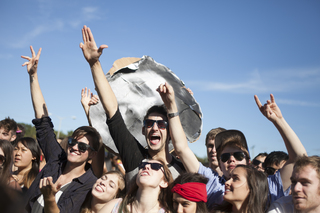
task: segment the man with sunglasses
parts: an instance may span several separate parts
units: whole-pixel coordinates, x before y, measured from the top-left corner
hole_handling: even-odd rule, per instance
[[[258,170],[264,172],[264,163],[266,158],[268,154],[265,152],[261,153],[260,153],[252,160],[251,165]]]
[[[68,147],[66,153],[57,141],[54,132],[53,125],[49,116],[46,104],[40,88],[37,72],[37,66],[41,51],[41,48],[36,56],[32,46],[30,46],[32,57],[22,56],[22,58],[29,60],[22,65],[27,66],[30,82],[31,97],[36,118],[32,121],[36,128],[37,134],[37,140],[44,154],[46,161],[46,165],[36,177],[25,196],[26,200],[26,212],[61,212],[80,212],[80,208],[85,199],[87,194],[91,189],[97,178],[94,174],[90,164],[87,162],[95,156],[100,146],[100,135],[94,128],[87,126],[80,127],[73,132],[72,136],[68,141]]]
[[[176,178],[184,169],[183,164],[170,154],[168,144],[170,136],[168,121],[168,116],[176,116],[177,114],[166,110],[163,106],[152,106],[147,112],[144,118],[142,132],[145,137],[148,147],[146,148],[142,146],[126,127],[118,106],[118,102],[114,93],[110,85],[103,72],[99,59],[102,53],[103,49],[109,47],[106,45],[101,45],[98,49],[91,31],[88,27],[84,26],[82,30],[83,41],[80,45],[85,58],[90,66],[95,86],[99,97],[107,116],[107,122],[110,134],[118,150],[126,172],[126,176],[127,190],[129,190],[132,180],[133,182],[139,170],[138,168],[140,163],[145,159],[151,159],[156,158],[161,160],[168,165],[173,177]]]
[[[203,166],[197,159],[193,152],[189,147],[178,115],[177,117],[169,118],[169,125],[171,132],[172,140],[176,153],[180,158],[188,172],[199,173],[203,175],[209,179],[207,186],[208,199],[207,204],[210,211],[215,204],[220,204],[223,200],[223,196],[225,189],[224,185],[225,181],[229,179],[232,172],[235,167],[240,164],[248,165],[250,162],[250,157],[247,144],[244,136],[239,130],[230,130],[224,131],[218,134],[215,139],[220,167],[223,173],[223,177],[220,179],[218,173],[209,168]],[[270,98],[264,106],[263,106],[257,96],[255,96],[256,103],[262,114],[275,125],[282,137],[289,153],[289,158],[285,166],[276,174],[268,177],[270,197],[270,202],[271,202],[289,193],[289,188],[291,184],[290,177],[295,159],[300,156],[306,155],[306,150],[295,133],[283,118],[280,110],[276,104],[273,96],[271,93]],[[167,108],[173,111],[177,110],[173,91],[170,87],[164,89],[165,91],[162,95]]]

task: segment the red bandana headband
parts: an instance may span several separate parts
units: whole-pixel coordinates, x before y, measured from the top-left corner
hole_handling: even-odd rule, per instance
[[[172,193],[176,193],[180,195],[186,199],[195,202],[207,202],[207,197],[206,184],[197,182],[190,182],[182,184],[177,184],[173,187],[171,191]]]

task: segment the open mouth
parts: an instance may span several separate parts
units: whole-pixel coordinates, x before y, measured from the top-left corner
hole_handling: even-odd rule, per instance
[[[159,143],[160,141],[160,136],[154,135],[150,137],[150,143],[154,145]]]

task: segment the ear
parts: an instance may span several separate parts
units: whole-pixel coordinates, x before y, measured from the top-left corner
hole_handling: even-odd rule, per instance
[[[11,142],[15,140],[16,139],[16,135],[12,135],[10,141]]]
[[[164,180],[161,180],[160,184],[158,185],[162,188],[167,188],[169,185],[169,183]]]
[[[32,160],[36,160],[36,157],[32,157]]]
[[[97,155],[97,151],[93,151],[93,150],[89,152],[88,160],[90,160]]]
[[[142,130],[142,134],[145,135],[145,127],[143,125]]]

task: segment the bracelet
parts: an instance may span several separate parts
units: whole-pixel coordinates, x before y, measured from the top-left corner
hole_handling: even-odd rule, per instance
[[[171,118],[175,117],[179,115],[179,112],[174,112],[176,113],[168,113],[168,117]]]

